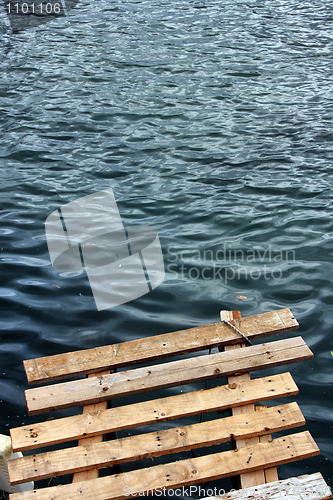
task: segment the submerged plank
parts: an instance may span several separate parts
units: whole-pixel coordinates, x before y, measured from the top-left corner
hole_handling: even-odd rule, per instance
[[[29,384],[56,380],[77,375],[96,372],[108,369],[112,369],[189,352],[193,352],[215,346],[233,344],[239,341],[239,335],[227,325],[221,323],[213,324],[126,342],[82,351],[76,351],[47,357],[25,360],[24,364]],[[240,320],[240,330],[252,339],[296,329],[298,324],[289,308],[275,311],[247,317]]]
[[[242,383],[216,387],[211,389],[201,390],[114,408],[91,414],[73,416],[11,429],[12,446],[14,451],[22,451],[48,445],[60,443],[138,426],[151,424],[157,421],[165,421],[212,411],[221,410],[234,406],[239,406],[253,402],[258,402],[284,396],[298,394],[298,389],[289,372],[273,376],[257,379]]]
[[[283,498],[295,500],[326,500],[332,498],[332,493],[325,481],[323,477],[319,472],[314,474],[295,477],[290,478],[255,487],[248,488],[227,493],[222,495],[211,497],[206,497],[202,500],[280,500]]]
[[[83,500],[110,500],[127,498],[129,494],[137,494],[141,491],[149,492],[153,490],[172,489],[196,484],[259,469],[268,466],[274,466],[309,457],[319,454],[319,449],[308,431],[283,437],[274,440],[270,443],[261,443],[245,448],[223,452],[143,469],[136,470],[125,473],[72,484],[48,488],[10,495],[10,500],[63,500],[75,500],[79,498]]]
[[[106,441],[99,443],[86,443],[82,446],[26,456],[8,461],[10,481],[14,484],[57,476],[111,466],[121,463],[183,451],[230,441],[232,437],[242,438],[260,435],[270,432],[276,432],[302,425],[306,422],[296,402],[264,409],[251,415],[247,420],[242,415],[224,418],[156,432],[138,435],[111,441]]]
[[[301,337],[297,337],[249,347],[240,351],[221,352],[157,365],[110,374],[97,376],[85,379],[32,389],[28,389],[25,393],[28,410],[31,415],[40,413],[44,411],[56,410],[73,406],[97,403],[108,399],[142,393],[153,390],[166,388],[196,381],[206,380],[223,376],[267,368],[312,358],[313,354]]]

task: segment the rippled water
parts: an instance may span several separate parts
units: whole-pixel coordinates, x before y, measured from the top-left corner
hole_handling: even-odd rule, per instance
[[[332,129],[332,2],[323,0],[229,1],[103,0],[79,3],[65,17],[14,35],[4,24],[1,47],[0,126],[1,189],[0,292],[1,299],[0,388],[1,406],[0,433],[28,421],[23,392],[27,385],[22,366],[23,359],[116,342],[218,321],[219,309],[240,309],[244,316],[290,306],[300,324],[299,331],[315,354],[314,360],[290,367],[300,391],[297,400],[306,418],[308,427],[321,449],[321,456],[281,468],[281,477],[320,471],[332,485],[333,442],[332,423],[333,412],[332,335],[333,314]],[[167,278],[156,290],[132,302],[104,312],[97,312],[87,278],[61,276],[51,267],[44,232],[44,220],[54,209],[79,197],[112,187],[125,224],[146,224],[158,230],[164,254]]]

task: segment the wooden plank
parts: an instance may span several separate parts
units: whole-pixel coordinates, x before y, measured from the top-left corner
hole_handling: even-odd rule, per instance
[[[255,485],[276,481],[278,480],[278,473],[276,467],[273,467],[265,470],[242,475],[239,479],[240,485],[244,488]],[[238,448],[259,442],[270,442],[272,439],[270,435],[265,435],[258,438],[258,437],[243,438],[235,442],[236,447]],[[240,311],[220,311],[220,319],[229,321],[232,319],[241,319]],[[253,412],[255,410],[260,410],[265,407],[254,407],[254,405],[248,405],[236,408],[232,411],[235,415]],[[226,351],[246,347],[246,343],[242,343],[232,346],[226,346]],[[240,378],[236,376],[234,377],[229,377],[228,382],[231,383],[237,382]],[[250,378],[250,375],[241,375],[241,380],[245,380]]]
[[[57,380],[63,378],[106,370],[180,354],[188,352],[192,352],[220,345],[226,345],[238,342],[238,334],[225,324],[219,323],[126,342],[82,351],[78,351],[23,361],[29,384]],[[241,322],[241,330],[252,339],[296,329],[299,325],[289,309],[275,311],[243,318]]]
[[[46,411],[55,410],[85,404],[92,404],[112,398],[121,397],[198,381],[210,379],[253,370],[258,370],[312,358],[313,354],[301,337],[288,339],[252,346],[239,352],[234,351],[224,352],[181,360],[132,370],[92,377],[85,379],[32,389],[25,391],[26,400],[29,414],[33,415]]]
[[[211,497],[205,497],[201,500],[280,500],[283,498],[295,500],[326,500],[332,498],[332,493],[325,481],[323,477],[319,472],[313,474],[294,477],[255,487],[246,488],[245,490],[240,490],[231,492],[217,496]]]
[[[78,482],[97,478],[99,473],[98,468],[91,468],[93,469],[78,472],[73,475],[73,482]],[[85,405],[83,409],[83,414],[87,414],[102,411],[107,409],[107,402],[100,402],[96,404]],[[84,446],[88,447],[94,444],[99,443],[103,441],[103,435],[99,435],[88,438],[85,438],[78,441],[78,446]],[[109,371],[100,372],[99,376],[109,375]],[[89,374],[88,377],[89,378],[96,374]]]
[[[265,468],[264,471],[265,479],[265,483],[269,483],[271,482],[278,481],[278,472],[276,467],[271,467],[273,468]],[[259,437],[259,442],[261,443],[265,443],[273,441],[271,435],[265,435]]]
[[[276,432],[302,425],[306,422],[296,402],[264,409],[264,411],[256,412],[248,419],[244,419],[242,415],[214,420],[156,432],[127,437],[117,440],[103,442],[95,444],[88,443],[81,447],[75,447],[27,456],[11,460],[8,464],[10,480],[12,484],[17,484],[31,480],[38,480],[70,473],[115,465],[120,463],[158,456],[226,442],[231,440],[232,436],[241,437],[248,437],[264,434],[268,432]]]
[[[238,478],[241,488],[265,483],[265,474],[264,470],[259,470],[244,474],[243,474]],[[240,320],[241,316],[239,311],[230,313],[230,311],[220,311],[220,317],[221,321],[225,320],[230,322],[231,318],[235,320],[235,325],[243,332],[240,326]],[[248,437],[246,438],[235,439],[234,445],[237,450],[249,446],[259,443],[259,437]],[[253,403],[239,407],[233,407],[231,411],[233,416],[249,414],[255,411],[255,407]],[[228,384],[236,384],[242,382],[250,381],[250,373],[244,373],[239,375],[233,375],[228,377]],[[239,350],[247,350],[245,342],[240,342],[240,343],[224,347],[226,352],[233,351],[240,355]],[[248,415],[245,416],[249,419]]]
[[[274,468],[264,469],[265,479],[266,483],[278,481],[278,476],[277,467],[272,467]],[[272,438],[271,434],[266,434],[259,437],[259,442],[271,442]],[[263,405],[259,406],[256,406],[255,409],[257,412],[260,411],[265,411],[267,407]]]
[[[127,498],[129,492],[137,492],[150,490],[173,489],[183,486],[187,486],[260,469],[266,466],[274,466],[309,457],[319,454],[319,449],[308,431],[272,440],[272,443],[262,443],[246,448],[217,453],[144,469],[140,469],[117,475],[109,476],[82,482],[10,495],[10,500],[78,500],[110,500]]]
[[[253,402],[273,399],[278,397],[297,394],[298,389],[289,372],[273,376],[257,379],[242,383],[216,387],[211,389],[191,392],[114,408],[91,414],[73,416],[11,429],[12,446],[14,451],[22,451],[53,444],[59,443],[133,427],[151,424],[158,421],[166,421],[182,417],[199,414],[211,411],[226,409],[232,406],[239,406]]]

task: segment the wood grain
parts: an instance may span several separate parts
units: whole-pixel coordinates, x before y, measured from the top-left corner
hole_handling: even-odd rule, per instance
[[[289,372],[269,377],[265,377],[236,384],[221,386],[206,390],[196,391],[109,409],[84,415],[73,416],[11,429],[12,446],[14,451],[22,451],[36,448],[43,446],[60,443],[138,426],[148,425],[158,421],[165,421],[187,416],[225,409],[235,406],[242,406],[246,404],[297,394],[298,389]]]
[[[210,500],[216,499],[217,500],[280,500],[283,498],[291,500],[326,500],[332,498],[332,492],[319,472],[313,474],[294,477],[263,485],[236,491],[214,497],[210,497]],[[208,500],[206,497],[202,500]]]
[[[243,474],[238,478],[241,488],[263,484],[266,482],[265,474],[264,470],[257,470],[252,472]],[[226,311],[222,310],[220,313],[221,322],[225,320],[230,322],[231,319],[235,320],[236,325],[241,332],[240,321],[241,316],[240,311]],[[234,445],[237,450],[249,446],[256,444],[260,442],[259,437],[248,437],[236,438]],[[233,407],[231,411],[232,415],[246,415],[246,418],[249,418],[248,414],[255,412],[255,407],[253,403],[239,407]],[[241,357],[243,352],[249,349],[243,341],[235,345],[225,346],[225,352],[236,352],[237,355]],[[250,380],[250,373],[244,373],[239,375],[232,375],[228,377],[228,384],[236,384],[240,382],[245,382]]]
[[[237,450],[228,451],[161,465],[149,468],[136,470],[117,475],[109,476],[82,482],[10,495],[10,500],[96,500],[111,500],[128,498],[128,492],[150,491],[163,488],[172,489],[187,486],[260,469],[274,466],[297,460],[314,456],[319,454],[319,449],[308,431],[275,439],[270,443],[259,443],[255,445]]]
[[[36,480],[110,466],[121,463],[183,451],[230,441],[233,436],[239,439],[280,431],[302,425],[306,422],[296,402],[283,405],[279,405],[259,412],[255,412],[246,419],[242,415],[227,417],[182,427],[172,428],[156,432],[132,436],[116,440],[93,443],[93,438],[88,438],[80,441],[81,446],[21,457],[8,462],[9,473],[12,484],[17,484],[31,480]]]
[[[73,478],[73,483],[97,478],[99,473],[98,468],[92,468],[81,472],[74,473]],[[107,409],[107,402],[100,402],[100,403],[84,406],[83,410],[83,414],[88,414],[92,412],[98,412]],[[90,446],[94,444],[99,443],[103,441],[103,435],[98,435],[89,438],[85,438],[78,441],[78,446]],[[99,376],[109,375],[109,371],[100,372]],[[82,455],[82,448],[78,448],[78,449]],[[88,378],[92,376],[91,373]]]
[[[313,354],[301,337],[297,337],[248,347],[239,352],[234,350],[207,355],[131,370],[110,374],[109,373],[84,379],[37,388],[28,389],[25,393],[29,414],[33,415],[46,411],[61,409],[84,404],[88,405],[112,399],[180,385],[240,373],[263,369],[312,358]]]
[[[209,325],[140,339],[81,351],[77,351],[23,361],[29,384],[51,381],[73,376],[108,370],[180,354],[187,352],[192,352],[220,345],[226,345],[239,342],[238,334],[222,323]],[[299,325],[289,309],[283,309],[243,318],[240,322],[241,330],[252,339],[297,329]]]

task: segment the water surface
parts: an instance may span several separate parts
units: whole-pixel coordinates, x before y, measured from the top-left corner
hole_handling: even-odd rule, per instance
[[[333,443],[332,356],[333,291],[332,154],[332,2],[323,0],[303,1],[289,0],[236,2],[230,1],[104,0],[78,3],[67,16],[19,33],[11,33],[2,15],[0,110],[1,225],[0,256],[1,337],[0,350],[0,433],[8,433],[9,428],[29,422],[23,392],[27,385],[21,360],[95,346],[216,322],[220,309],[240,309],[244,316],[290,306],[300,324],[300,333],[314,352],[315,359],[290,367],[300,391],[297,401],[322,452],[319,457],[281,467],[281,478],[320,470],[332,486]],[[159,232],[165,260],[166,280],[152,293],[109,311],[97,312],[86,276],[67,277],[51,269],[43,227],[46,217],[59,206],[77,198],[107,188],[113,188],[124,223],[149,225]]]

